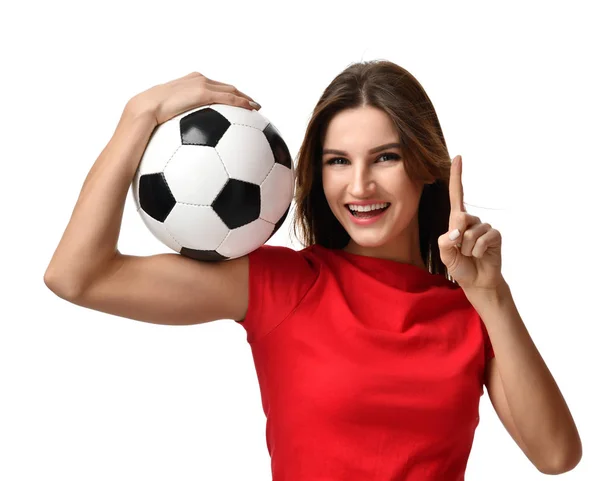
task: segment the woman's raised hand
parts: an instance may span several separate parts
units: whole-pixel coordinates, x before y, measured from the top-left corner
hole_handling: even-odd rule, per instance
[[[148,114],[154,119],[157,126],[180,114],[195,108],[211,104],[226,104],[246,108],[250,110],[260,108],[259,104],[252,105],[253,99],[247,95],[241,92],[232,85],[216,81],[208,78],[198,72],[193,72],[185,76],[166,83],[157,85],[134,96],[127,104],[127,108],[138,114]]]

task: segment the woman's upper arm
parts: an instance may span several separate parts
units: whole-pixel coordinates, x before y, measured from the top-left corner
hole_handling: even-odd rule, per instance
[[[92,283],[79,293],[68,298],[72,303],[103,312],[136,320],[158,324],[181,325],[196,324],[221,319],[239,320],[244,318],[248,304],[248,256],[226,261],[212,262],[197,261],[178,254],[167,253],[150,256],[134,256],[118,254],[103,273],[97,276]]]
[[[294,311],[315,282],[318,276],[319,267],[315,263],[316,259],[312,256],[303,251],[298,251],[285,246],[263,245],[248,254],[249,263],[248,282],[248,302],[246,315],[240,323],[248,333],[247,342],[254,343],[273,330]]]

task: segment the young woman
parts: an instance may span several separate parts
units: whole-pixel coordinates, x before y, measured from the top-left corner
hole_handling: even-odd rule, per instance
[[[581,440],[567,405],[522,322],[501,272],[501,233],[464,210],[460,155],[451,161],[433,105],[419,82],[407,71],[387,60],[352,64],[328,85],[312,115],[297,160],[295,231],[306,247],[301,250],[265,245],[246,256],[225,262],[205,263],[171,253],[145,257],[120,254],[117,245],[125,198],[152,129],[174,116],[201,105],[221,102],[252,109],[251,98],[232,87],[196,73],[150,89],[129,100],[114,135],[89,173],[71,219],[43,278],[51,290],[71,303],[144,322],[184,325],[231,318],[245,328],[253,355],[267,421],[266,433],[274,480],[462,480],[479,419],[478,409],[484,383],[500,420],[527,457],[542,473],[557,474],[572,469],[581,459]]]

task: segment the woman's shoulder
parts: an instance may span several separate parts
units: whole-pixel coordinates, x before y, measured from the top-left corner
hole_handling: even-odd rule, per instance
[[[317,244],[314,244],[300,248],[296,248],[282,245],[272,245],[264,244],[250,254],[250,255],[258,253],[273,258],[279,258],[298,259],[302,258],[311,259],[323,258],[331,255],[332,250]]]
[[[311,245],[299,249],[282,245],[271,245],[265,244],[249,254],[250,264],[256,266],[260,265],[271,269],[284,271],[290,274],[293,272],[298,272],[302,274],[314,274],[323,262],[323,257],[327,255],[321,246]]]

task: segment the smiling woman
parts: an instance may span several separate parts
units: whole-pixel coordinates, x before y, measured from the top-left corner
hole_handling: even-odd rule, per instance
[[[478,407],[483,388],[485,369],[495,354],[484,324],[441,260],[438,239],[447,232],[450,213],[450,159],[433,106],[419,83],[405,70],[391,62],[375,61],[353,64],[333,80],[317,104],[299,152],[296,182],[295,231],[306,247],[300,251],[278,246],[263,246],[249,254],[249,304],[245,318],[239,322],[246,329],[253,353],[267,424],[267,444],[272,457],[273,479],[361,479],[402,480],[442,479],[449,481],[462,480],[478,420]]]
[[[147,322],[186,324],[207,322],[228,317],[246,329],[260,388],[273,481],[314,479],[404,481],[462,481],[479,420],[478,407],[485,383],[500,420],[540,472],[556,474],[576,465],[581,455],[581,444],[569,411],[523,324],[500,273],[500,233],[464,211],[461,157],[451,162],[437,117],[429,98],[413,76],[392,62],[376,61],[353,64],[332,81],[317,104],[299,152],[296,180],[295,228],[306,247],[299,251],[283,246],[263,245],[241,258],[225,262],[196,261],[172,254],[143,257],[114,254],[126,190],[155,124],[154,111],[130,103],[114,137],[98,160],[101,165],[125,165],[129,168],[93,169],[86,185],[99,199],[82,194],[68,231],[82,242],[60,242],[67,250],[57,250],[59,262],[47,271],[44,281],[58,295],[78,305]],[[232,90],[195,74],[177,81],[173,90],[188,95],[190,82]],[[57,272],[67,265],[79,270],[87,257],[100,266],[58,281]],[[107,253],[107,264],[99,265],[96,256],[80,254],[102,250]],[[85,215],[100,205],[106,208],[107,216]],[[113,195],[115,183],[121,187],[121,196]],[[112,224],[97,221],[111,217]]]
[[[297,180],[295,199],[297,206],[294,219],[294,232],[305,245],[317,244],[357,254],[371,255],[412,264],[450,278],[439,254],[438,239],[448,229],[450,159],[443,134],[432,103],[421,85],[408,71],[389,61],[374,61],[354,64],[338,75],[327,88],[316,106],[298,155]],[[390,204],[379,215],[352,214],[350,205]]]
[[[347,252],[390,259],[426,268],[420,252],[418,222],[418,207],[424,183],[413,181],[407,173],[404,160],[401,156],[402,145],[394,140],[386,143],[386,139],[397,139],[398,134],[394,125],[387,114],[378,108],[366,105],[341,111],[329,122],[324,141],[322,175],[323,190],[329,207],[339,223],[350,236],[349,242],[343,249]],[[344,153],[349,159],[334,158],[327,160],[332,153]],[[397,153],[391,152],[378,154],[387,149],[395,149]],[[369,212],[357,214],[350,210],[360,210]],[[343,150],[329,148],[340,145]],[[343,159],[343,163],[331,163]],[[358,204],[362,207],[350,207]]]

